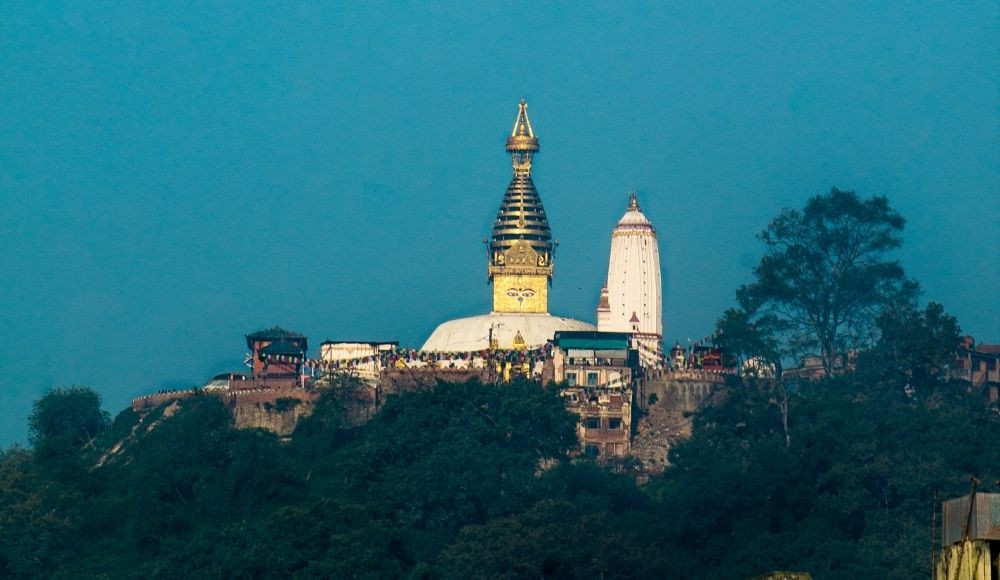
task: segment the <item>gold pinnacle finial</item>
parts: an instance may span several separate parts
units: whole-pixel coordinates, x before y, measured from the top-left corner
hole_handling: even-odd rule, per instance
[[[538,141],[528,116],[526,99],[522,98],[519,103],[519,108],[511,134],[507,139],[506,150],[511,153],[515,175],[530,175],[532,154],[540,150]]]
[[[628,211],[636,211],[643,212],[639,204],[637,199],[637,195],[635,191],[631,191],[629,194],[629,198]]]
[[[536,139],[527,112],[527,102],[523,97],[519,103],[519,108],[518,112],[511,135],[512,138],[520,137],[530,139]],[[537,140],[534,144],[516,143],[516,145],[528,145],[533,151],[538,151]],[[508,150],[512,150],[512,143],[508,139]]]

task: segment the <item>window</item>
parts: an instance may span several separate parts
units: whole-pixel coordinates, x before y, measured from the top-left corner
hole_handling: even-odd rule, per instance
[[[608,429],[613,430],[620,430],[622,427],[622,418],[610,418],[609,421]]]
[[[600,453],[599,446],[594,444],[587,444],[585,447],[585,454],[589,457],[597,457]]]
[[[598,372],[587,372],[587,386],[598,386]]]
[[[567,385],[570,386],[575,386],[577,383],[577,375],[574,371],[573,373],[567,373],[566,376]]]
[[[600,417],[587,417],[585,420],[585,427],[588,429],[599,429],[601,425]]]

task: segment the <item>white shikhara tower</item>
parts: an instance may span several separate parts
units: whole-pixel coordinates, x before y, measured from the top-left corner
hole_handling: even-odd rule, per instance
[[[639,206],[636,194],[631,192],[627,211],[613,230],[609,266],[606,287],[601,292],[601,298],[597,311],[598,330],[610,332],[628,332],[633,334],[640,352],[640,358],[645,365],[660,366],[662,359],[662,292],[659,253],[656,231]]]

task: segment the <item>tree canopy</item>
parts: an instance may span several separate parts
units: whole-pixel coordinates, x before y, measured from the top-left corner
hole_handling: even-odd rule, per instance
[[[86,387],[76,386],[72,387],[57,387],[36,401],[29,419],[29,439],[36,448],[54,451],[72,448],[77,448],[97,437],[109,424],[109,417],[101,408],[101,400],[99,394]]]
[[[729,310],[720,321],[718,329],[731,335],[728,346],[754,356],[769,357],[773,361],[810,355],[818,356],[827,374],[844,368],[847,351],[870,346],[876,340],[875,321],[885,310],[913,303],[917,293],[917,284],[907,278],[899,262],[889,258],[890,252],[901,246],[905,219],[890,207],[885,197],[860,198],[856,193],[833,188],[829,193],[812,197],[802,209],[784,209],[759,236],[765,247],[765,254],[753,271],[753,281],[737,290],[738,309]]]

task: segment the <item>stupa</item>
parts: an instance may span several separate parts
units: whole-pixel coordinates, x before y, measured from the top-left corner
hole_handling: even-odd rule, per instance
[[[493,308],[489,314],[448,321],[438,326],[423,345],[422,350],[442,352],[466,352],[491,348],[537,348],[552,339],[556,331],[595,330],[594,326],[585,322],[549,314],[548,290],[554,276],[554,246],[548,221],[542,203],[531,176],[533,156],[541,149],[528,115],[527,103],[521,99],[513,128],[506,144],[506,151],[512,155],[513,176],[500,207],[489,244],[487,279],[493,288]]]

